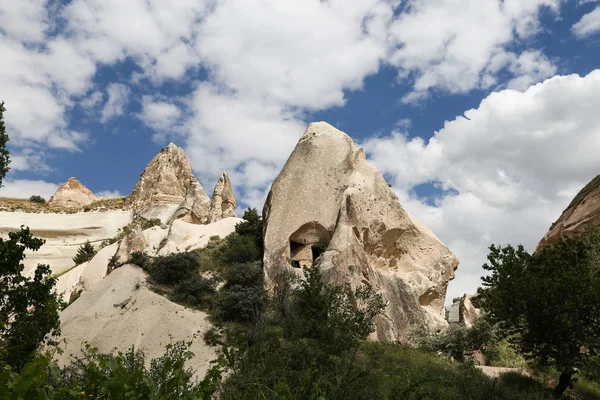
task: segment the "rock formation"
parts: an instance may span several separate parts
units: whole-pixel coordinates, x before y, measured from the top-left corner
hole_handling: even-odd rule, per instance
[[[448,306],[446,310],[446,320],[451,324],[462,324],[468,328],[472,326],[474,322],[480,315],[480,310],[474,306],[472,300],[477,296],[465,294],[461,297],[455,298],[452,305]]]
[[[376,339],[406,341],[413,326],[428,325],[435,329],[447,326],[442,313],[448,281],[453,279],[459,261],[448,248],[429,230],[405,211],[379,171],[367,162],[363,150],[357,147],[349,136],[326,123],[311,123],[272,186],[263,210],[265,251],[264,268],[267,285],[272,288],[279,275],[286,270],[300,272],[301,265],[319,267],[328,282],[356,287],[368,283],[383,296],[387,304],[383,314],[376,321]]]
[[[575,197],[557,221],[552,225],[550,229],[538,244],[536,251],[543,247],[555,245],[563,236],[569,237],[573,237],[584,231],[586,226],[591,225],[600,225],[600,174],[584,187]]]
[[[97,200],[102,199],[94,194],[94,193],[78,181],[75,177],[71,177],[66,182],[62,184],[52,197],[48,201],[48,206],[61,207],[79,207],[88,205]]]
[[[235,214],[236,202],[232,187],[227,172],[223,172],[216,185],[213,192],[209,217],[209,223],[213,223],[225,218],[238,216]]]
[[[159,218],[163,223],[176,219],[182,219],[187,222],[202,224],[207,222],[210,208],[210,200],[194,175],[190,164],[183,150],[171,143],[152,159],[141,175],[140,179],[129,196],[132,207],[139,215],[147,219]]]
[[[129,232],[120,242],[117,250],[115,254],[116,257],[115,262],[115,266],[119,266],[128,262],[132,253],[135,252],[142,252],[146,251],[147,246],[144,234],[139,224],[134,224],[133,228]]]

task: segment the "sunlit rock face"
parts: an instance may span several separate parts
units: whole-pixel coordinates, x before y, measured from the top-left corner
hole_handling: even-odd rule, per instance
[[[227,172],[223,172],[214,188],[209,215],[209,223],[213,223],[226,218],[237,217],[235,211],[236,205],[236,201],[231,183]]]
[[[600,226],[600,175],[591,181],[580,191],[562,214],[538,244],[536,251],[544,247],[555,245],[562,237],[574,237],[583,232],[587,226],[591,225],[596,226]]]
[[[66,182],[62,184],[53,196],[48,200],[48,205],[52,207],[77,207],[89,205],[95,201],[101,199],[101,197],[97,196],[90,190],[78,181],[75,177],[71,177]]]
[[[152,159],[141,175],[140,179],[129,196],[132,208],[140,215],[147,219],[159,218],[164,223],[176,219],[181,219],[187,222],[202,224],[207,223],[210,209],[210,200],[194,175],[188,159],[182,149],[171,143]]]
[[[354,288],[367,283],[382,295],[387,304],[383,314],[377,318],[373,339],[406,341],[413,327],[427,325],[434,329],[445,327],[443,308],[448,281],[452,279],[459,259],[428,229],[402,208],[397,197],[377,169],[367,162],[363,150],[357,147],[350,137],[325,122],[310,124],[272,186],[263,211],[265,252],[264,267],[267,285],[272,288],[280,275],[286,270],[300,272],[302,267],[318,267],[330,283],[343,284]]]

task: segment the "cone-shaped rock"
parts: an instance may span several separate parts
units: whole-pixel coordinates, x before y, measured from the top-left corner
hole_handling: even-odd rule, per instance
[[[102,199],[97,196],[90,190],[82,184],[75,178],[71,177],[66,182],[62,184],[53,196],[49,199],[48,204],[49,206],[70,207],[86,206],[97,200]]]
[[[194,175],[190,164],[183,150],[171,143],[152,159],[141,175],[140,179],[129,196],[133,209],[146,219],[159,218],[163,223],[178,217],[188,222],[203,224],[208,220],[210,201],[199,182]]]
[[[436,328],[447,326],[442,313],[448,281],[452,279],[459,260],[434,234],[405,211],[379,171],[367,162],[363,150],[357,147],[349,136],[326,123],[311,123],[272,186],[263,211],[265,252],[264,265],[266,281],[270,288],[284,270],[300,272],[299,267],[312,265],[320,269],[328,282],[338,284],[348,284],[354,288],[367,283],[384,296],[387,305],[382,316],[377,317],[375,337],[382,340],[407,340],[412,327],[427,325]]]
[[[552,225],[550,229],[537,246],[536,251],[543,247],[551,246],[557,243],[563,236],[572,238],[584,231],[586,226],[591,225],[600,226],[600,174],[587,184],[575,197],[557,221]]]
[[[214,189],[211,204],[209,219],[209,223],[213,223],[225,218],[238,216],[235,214],[236,202],[231,183],[229,178],[227,172],[223,172],[222,176],[219,179]]]

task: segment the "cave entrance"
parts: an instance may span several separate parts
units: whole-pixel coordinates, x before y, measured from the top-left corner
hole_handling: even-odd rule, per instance
[[[316,259],[327,249],[331,236],[328,230],[317,222],[311,222],[303,225],[291,235],[289,239],[290,247],[290,258],[292,267],[298,268],[311,267]]]

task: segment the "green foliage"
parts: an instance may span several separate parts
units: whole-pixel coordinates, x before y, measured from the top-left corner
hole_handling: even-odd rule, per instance
[[[484,352],[487,359],[487,363],[489,366],[515,368],[525,368],[529,367],[529,364],[525,358],[520,354],[505,340],[499,340],[491,344]]]
[[[0,187],[2,187],[2,183],[3,179],[8,171],[10,170],[9,165],[11,160],[10,159],[9,153],[6,148],[9,138],[6,132],[6,128],[4,120],[4,113],[6,109],[4,105],[4,102],[0,102]]]
[[[38,195],[32,195],[29,199],[30,202],[41,204],[46,204],[46,200],[42,197]]]
[[[219,272],[223,270],[227,263],[224,256],[226,245],[226,240],[222,239],[218,236],[213,236],[205,247],[193,251],[198,255],[199,271],[204,272]]]
[[[32,278],[23,276],[25,250],[37,251],[45,241],[33,237],[28,228],[22,227],[20,231],[10,232],[8,240],[0,238],[0,369],[8,365],[17,371],[21,369],[48,333],[59,333],[59,300],[53,292],[56,279],[51,277],[50,267],[46,265],[38,265]]]
[[[254,237],[245,235],[240,235],[236,233],[233,233],[226,237],[226,244],[223,255],[225,263],[241,263],[259,260],[262,258],[262,248],[258,246]]]
[[[480,289],[483,305],[491,321],[498,324],[501,333],[508,338],[527,358],[536,359],[543,364],[565,369],[582,364],[588,356],[583,349],[600,349],[600,309],[597,305],[600,291],[600,232],[596,229],[590,229],[576,239],[564,239],[551,248],[545,248],[530,256],[520,245],[517,249],[510,246],[504,248],[490,246],[489,263],[484,265],[484,269],[491,272],[490,276],[482,278],[485,289]]]
[[[382,298],[374,293],[367,286],[351,292],[341,287],[325,285],[317,268],[306,271],[306,280],[295,288],[284,281],[280,282],[277,292],[288,294],[275,297],[268,312],[247,331],[228,330],[223,351],[232,373],[224,383],[220,394],[223,399],[257,398],[314,399],[320,398],[335,399],[351,398],[353,385],[360,386],[359,372],[355,367],[355,357],[360,341],[365,339],[374,328],[373,319],[383,308]],[[359,307],[353,307],[354,301],[358,301]]]
[[[130,256],[128,263],[136,265],[143,269],[149,272],[152,261],[151,257],[149,256],[144,252],[133,252]]]
[[[262,265],[259,261],[254,263],[234,264],[227,267],[221,276],[226,282],[217,297],[215,307],[216,314],[221,320],[226,321],[249,322],[257,321],[265,308],[267,297],[264,289]]]
[[[425,399],[448,400],[518,400],[549,399],[551,395],[550,391],[541,385],[528,380],[528,386],[517,380],[490,379],[474,366],[450,361],[416,349],[412,349],[389,343],[365,342],[361,344],[358,359],[358,380],[350,383],[348,399],[403,399],[410,400]]]
[[[243,217],[243,221],[235,225],[235,231],[238,235],[252,237],[255,241],[258,248],[263,249],[263,222],[261,217],[255,208],[250,208],[245,211]]]
[[[142,231],[157,226],[162,226],[160,219],[151,219],[149,220],[139,216],[136,216],[132,222],[117,231],[117,235],[112,238],[103,240],[99,248],[104,248],[121,240],[131,232],[136,225],[140,225]]]
[[[210,399],[221,379],[223,360],[217,360],[201,382],[193,381],[193,372],[185,367],[185,363],[194,356],[189,350],[190,343],[179,342],[167,345],[165,354],[146,363],[146,355],[132,347],[124,353],[120,352],[116,355],[102,354],[87,344],[82,357],[74,359],[73,363],[61,369],[51,361],[49,356],[38,357],[26,365],[20,373],[7,370],[0,372],[0,379],[7,384],[0,388],[0,398],[27,399],[59,399],[72,400],[85,398],[96,399],[129,399],[133,400],[186,399],[195,400]]]
[[[77,265],[90,261],[94,257],[97,252],[93,245],[92,246],[88,240],[86,243],[82,245],[78,248],[76,256],[73,258],[73,262]]]
[[[187,252],[183,253],[175,253],[165,256],[156,257],[149,268],[149,272],[152,280],[159,284],[174,285],[189,279],[196,275],[198,270],[198,256],[194,253]]]
[[[206,307],[210,305],[216,292],[216,285],[217,283],[215,279],[208,279],[198,275],[195,275],[179,283],[174,287],[172,300],[181,303],[192,306],[202,307]]]
[[[459,361],[464,361],[464,353],[477,350],[487,353],[487,350],[492,346],[496,339],[494,327],[484,318],[477,318],[472,327],[468,328],[462,325],[454,325],[445,331],[438,333],[429,333],[426,328],[416,330],[413,335],[413,339],[422,350],[428,351],[445,355]]]

